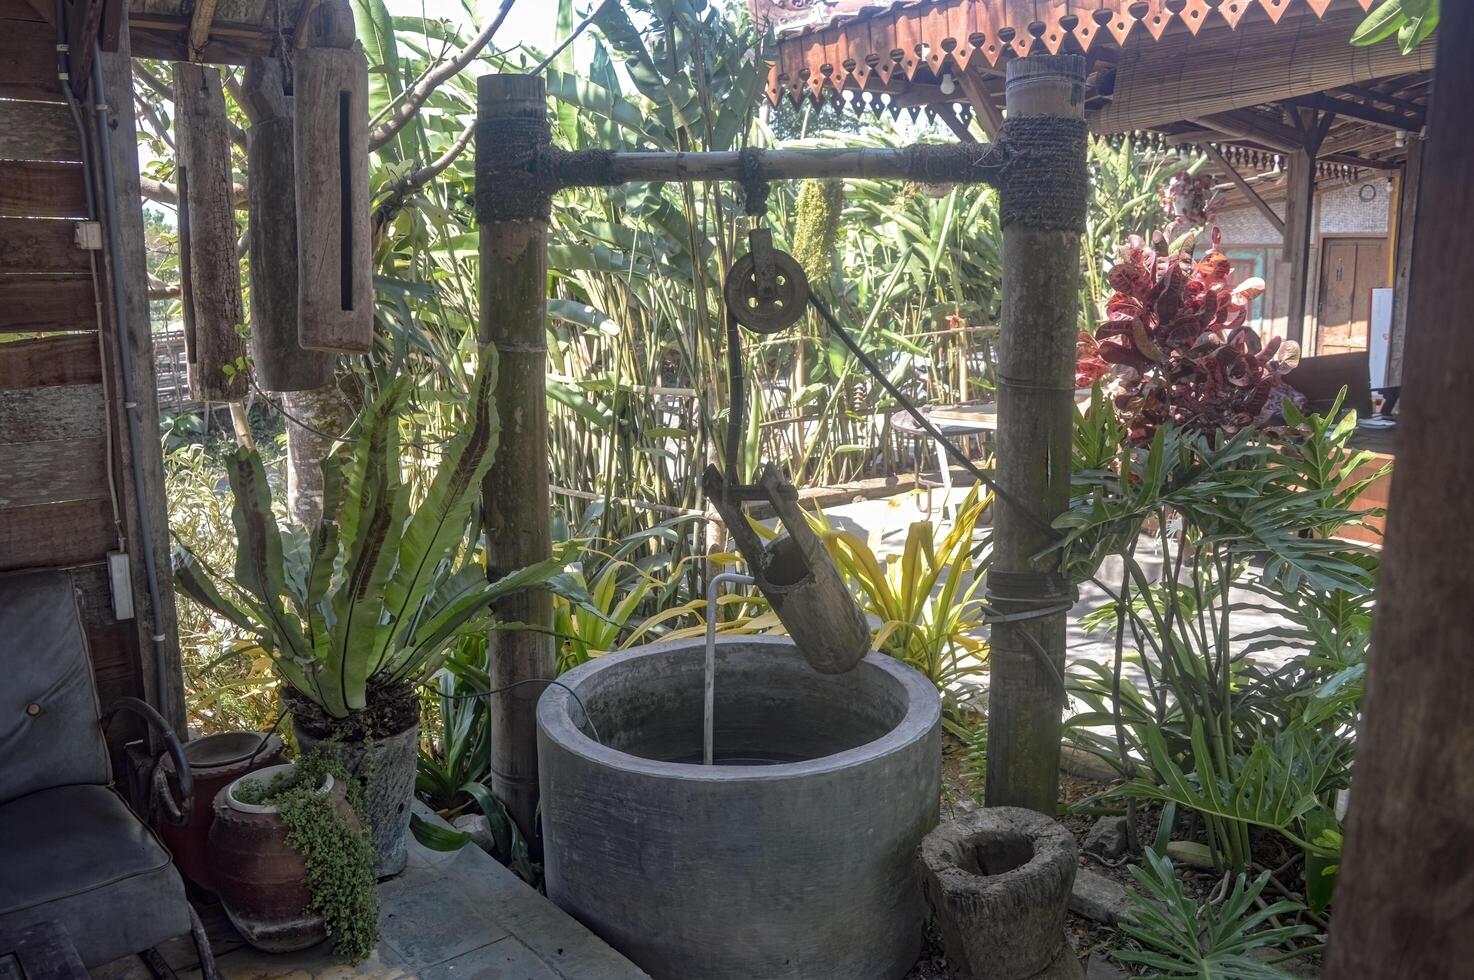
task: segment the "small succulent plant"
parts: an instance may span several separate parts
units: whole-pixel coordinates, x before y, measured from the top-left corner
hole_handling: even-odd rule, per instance
[[[1118,249],[1118,260],[1107,275],[1114,292],[1106,304],[1107,317],[1093,335],[1081,332],[1077,346],[1076,386],[1087,387],[1099,380],[1126,423],[1133,443],[1148,443],[1157,427],[1169,421],[1189,431],[1232,435],[1248,427],[1265,428],[1283,424],[1282,405],[1286,396],[1299,406],[1304,400],[1283,378],[1299,361],[1299,345],[1275,337],[1265,342],[1246,323],[1250,302],[1266,289],[1263,280],[1255,277],[1231,287],[1232,264],[1220,248],[1220,235],[1215,228],[1211,249],[1195,263],[1189,249],[1171,250],[1160,232],[1150,247],[1137,235]]]

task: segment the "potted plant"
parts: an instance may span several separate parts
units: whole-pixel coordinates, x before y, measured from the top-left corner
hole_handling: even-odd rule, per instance
[[[379,876],[395,874],[404,866],[417,754],[420,684],[438,669],[455,637],[490,626],[492,601],[503,594],[546,583],[562,569],[556,557],[491,582],[474,558],[468,531],[477,494],[495,453],[499,428],[493,396],[495,357],[489,349],[471,385],[465,426],[444,447],[437,470],[417,495],[401,476],[399,418],[408,400],[408,380],[395,380],[359,416],[340,449],[323,462],[325,496],[321,524],[310,534],[300,526],[278,527],[262,462],[254,449],[238,449],[227,460],[238,549],[234,579],[218,574],[183,545],[175,550],[174,573],[179,589],[251,635],[272,658],[302,751],[333,741],[345,766],[363,785],[366,820],[373,836]]]
[[[337,955],[352,963],[370,955],[378,940],[378,905],[375,887],[373,846],[353,804],[360,801],[356,786],[331,751],[319,750],[295,762],[272,766],[240,777],[225,788],[214,800],[215,819],[209,833],[209,855],[213,879],[231,923],[252,946],[271,952],[286,952],[309,947],[331,936]]]

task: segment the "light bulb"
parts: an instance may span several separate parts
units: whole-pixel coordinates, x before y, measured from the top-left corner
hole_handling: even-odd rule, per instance
[[[956,85],[951,72],[944,72],[939,85],[939,93],[945,96],[951,96],[956,90]]]

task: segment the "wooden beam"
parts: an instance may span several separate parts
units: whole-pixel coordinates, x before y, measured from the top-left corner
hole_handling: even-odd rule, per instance
[[[1189,121],[1237,139],[1250,141],[1283,153],[1291,153],[1301,148],[1304,140],[1302,133],[1291,127],[1265,118],[1260,114],[1244,110],[1191,118]]]
[[[1335,98],[1323,93],[1289,99],[1292,105],[1330,112],[1345,117],[1393,129],[1414,132],[1423,128],[1423,118],[1421,114],[1414,116],[1378,109],[1344,99]]]
[[[990,141],[995,141],[1003,122],[1003,114],[993,100],[980,73],[976,67],[970,67],[954,76],[973,109],[976,122]]]
[[[87,89],[91,73],[92,57],[101,26],[103,10],[103,0],[74,0],[68,15],[68,41],[70,52],[70,81],[73,92],[80,97]]]
[[[1369,85],[1347,85],[1341,87],[1340,92],[1352,96],[1379,102],[1421,117],[1426,115],[1426,106],[1399,96],[1380,91]]]
[[[1412,271],[1405,374],[1386,532],[1349,815],[1326,966],[1325,979],[1429,980],[1467,976],[1474,957],[1474,929],[1469,929],[1469,855],[1474,845],[1474,767],[1449,762],[1474,757],[1474,727],[1467,720],[1474,703],[1474,673],[1468,669],[1470,593],[1474,591],[1474,565],[1459,558],[1474,548],[1474,495],[1457,490],[1474,482],[1474,424],[1466,368],[1474,362],[1474,333],[1466,326],[1474,298],[1474,281],[1461,257],[1474,254],[1474,183],[1468,174],[1474,157],[1474,128],[1469,127],[1468,93],[1474,92],[1474,3],[1445,2],[1438,31],[1439,64],[1422,163],[1421,196],[1431,205],[1419,212]]]
[[[1415,237],[1425,140],[1416,134],[1408,138],[1406,165],[1401,176],[1399,201],[1395,229],[1396,247],[1394,259],[1392,318],[1388,350],[1387,383],[1392,386],[1401,385],[1408,317]]]
[[[198,61],[208,40],[218,0],[196,0],[195,6],[190,18],[188,33],[188,49],[191,61]]]
[[[173,66],[176,116],[177,163],[175,174],[178,187],[181,279],[191,395],[201,401],[229,402],[243,399],[249,391],[249,371],[244,369],[248,351],[242,335],[244,319],[237,254],[237,228],[233,211],[231,144],[226,123],[226,107],[218,68],[177,62]]]
[[[1310,250],[1313,226],[1315,174],[1315,158],[1310,151],[1302,149],[1288,154],[1286,211],[1284,225],[1283,257],[1289,267],[1286,340],[1304,344],[1304,324],[1308,299],[1308,286],[1310,275]]]
[[[1272,225],[1283,238],[1285,231],[1285,222],[1263,199],[1253,187],[1243,178],[1226,158],[1210,143],[1204,142],[1197,145],[1232,182]]]
[[[128,495],[125,522],[131,544],[131,568],[136,615],[131,628],[142,652],[142,690],[177,731],[184,732],[185,710],[175,597],[170,574],[170,546],[158,406],[154,397],[139,397],[131,409],[139,435],[136,445],[121,437],[114,440]],[[113,276],[122,284],[123,310],[131,354],[127,368],[133,392],[152,393],[157,389],[153,339],[150,325],[143,212],[139,187],[140,170],[135,118],[125,94],[133,90],[131,44],[125,15],[119,31],[118,51],[101,53],[101,69],[112,109],[109,121],[110,135],[105,152],[110,154],[115,183],[115,196],[108,204],[107,221],[111,222],[120,245],[119,268],[107,268],[110,284]],[[119,384],[123,367],[119,364],[111,388],[118,407],[115,417],[119,432],[127,429]],[[156,571],[159,588],[157,608],[150,602],[146,572],[150,559]],[[142,482],[133,485],[132,454],[137,453]],[[139,511],[147,511],[151,537],[142,534]],[[115,320],[109,324],[109,337],[116,337],[119,325]],[[115,340],[109,344],[110,353],[116,354]]]
[[[978,143],[977,139],[960,118],[951,103],[940,103],[931,109],[953,132],[962,143]]]

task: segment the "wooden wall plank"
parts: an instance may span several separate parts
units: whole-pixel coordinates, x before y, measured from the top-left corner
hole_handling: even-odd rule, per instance
[[[0,571],[42,567],[52,567],[100,561],[117,545],[111,503],[105,499],[10,508],[0,513]]]
[[[0,274],[33,273],[71,275],[91,275],[90,253],[75,244],[76,223],[68,220],[0,217]]]
[[[132,548],[133,595],[138,613],[132,625],[138,651],[135,663],[141,689],[177,730],[183,733],[186,717],[174,591],[169,573],[170,547],[158,405],[152,394],[157,388],[146,274],[145,233],[139,186],[140,169],[134,115],[125,100],[109,118],[113,136],[101,151],[110,153],[116,180],[115,196],[109,218],[122,245],[118,268],[111,271],[118,276],[123,295],[123,308],[109,312],[113,335],[126,328],[131,350],[131,388],[151,395],[137,399],[137,424],[143,438],[133,447],[124,439],[115,440],[125,496],[124,518]],[[133,91],[131,39],[125,12],[116,52],[102,52],[101,69],[108,92]],[[159,594],[155,605],[146,588],[144,549],[150,549],[159,571]],[[115,431],[123,428],[121,400],[116,398]],[[131,477],[135,451],[142,478],[136,485]],[[139,512],[148,513],[150,534],[142,532]],[[121,390],[121,372],[114,373],[113,390]],[[153,634],[165,637],[159,645],[152,641]]]
[[[0,0],[0,19],[32,22],[39,23],[46,23],[47,19],[27,0]]]
[[[63,385],[99,385],[102,380],[101,358],[96,334],[72,334],[0,344],[0,390]]]
[[[32,332],[74,330],[96,330],[96,296],[91,277],[19,276],[2,276],[0,280],[0,332]]]
[[[4,465],[0,467],[0,509],[49,503],[106,498],[109,493],[107,465],[107,442],[102,438],[38,442],[5,446]]]
[[[54,31],[51,25],[30,21],[0,20],[0,97],[64,103],[65,99],[58,79]]]
[[[58,217],[85,218],[87,214],[83,171],[80,163],[0,160],[0,214],[29,217]]]
[[[80,143],[75,123],[67,106],[63,104],[11,101],[0,101],[0,158],[15,160],[58,161],[77,161],[81,160]]]
[[[102,385],[59,385],[41,388],[0,390],[0,445],[15,445],[37,442],[98,438],[105,434],[105,420]]]

